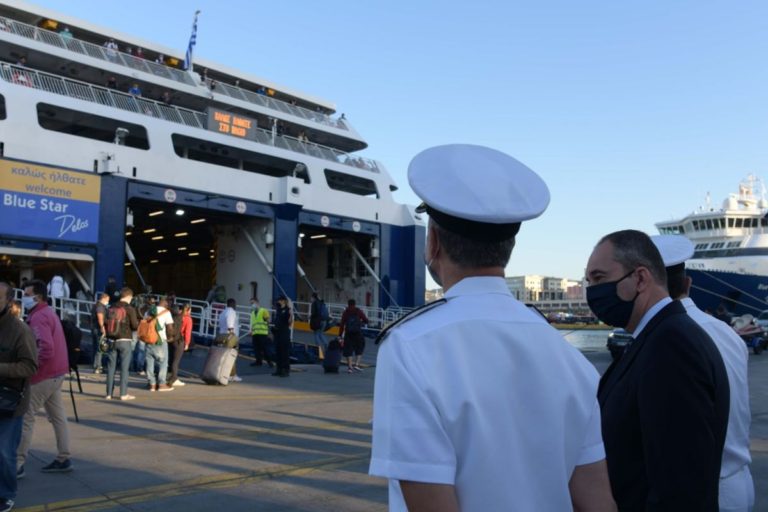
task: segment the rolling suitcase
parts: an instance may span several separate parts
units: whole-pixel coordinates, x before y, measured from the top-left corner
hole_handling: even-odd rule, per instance
[[[214,384],[227,385],[229,382],[230,375],[237,358],[237,350],[233,348],[228,348],[217,346],[211,346],[200,378],[207,384]]]

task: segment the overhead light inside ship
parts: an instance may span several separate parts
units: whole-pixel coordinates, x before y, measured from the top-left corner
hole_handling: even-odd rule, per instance
[[[164,214],[164,211],[160,210],[158,211],[156,211],[149,213],[149,216],[152,217]]]
[[[155,240],[162,240],[164,237],[161,235],[153,237],[150,239]]]
[[[306,236],[305,233],[300,233],[300,238],[304,238]]]
[[[132,264],[130,262],[126,262],[125,261],[124,266],[128,267]]]
[[[159,253],[157,254],[162,254],[167,252],[167,249],[161,249],[157,251]]]
[[[147,234],[152,233],[153,233],[157,230],[155,228],[151,228],[143,231],[143,233]]]
[[[131,236],[132,234],[132,232],[128,231],[130,232],[126,232],[126,236]]]
[[[324,234],[319,234],[321,235],[314,235],[309,238],[314,239],[320,239],[325,238],[328,236]]]
[[[178,237],[183,237],[188,236],[188,232],[179,232],[181,233],[177,233],[173,236]]]
[[[185,213],[186,212],[182,209],[177,209],[175,213],[176,213],[177,216],[183,216]]]
[[[160,261],[156,259],[152,260],[150,260],[151,265],[152,264],[157,263]]]
[[[177,250],[179,251],[183,251],[187,250],[187,247],[178,247]]]
[[[201,223],[206,221],[206,219],[202,218],[198,219],[196,219],[189,222],[192,224],[196,224]]]
[[[197,252],[192,252],[194,253],[190,253],[187,255],[192,256],[197,256],[200,254]]]

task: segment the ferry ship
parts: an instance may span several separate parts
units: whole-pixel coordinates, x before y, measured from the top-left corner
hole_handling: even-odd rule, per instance
[[[760,179],[751,174],[739,184],[738,191],[729,195],[724,201],[721,208],[712,207],[708,197],[705,205],[682,219],[657,223],[656,227],[661,234],[677,234],[687,236],[695,245],[694,257],[686,263],[686,270],[692,278],[691,297],[701,309],[725,318],[735,315],[749,314],[756,316],[768,308],[768,204],[765,187]]]
[[[383,164],[358,154],[368,145],[334,104],[247,73],[195,57],[192,68],[184,70],[184,53],[20,1],[8,0],[0,6],[0,279],[18,283],[23,279],[60,276],[85,293],[105,289],[109,276],[140,291],[173,292],[179,297],[202,299],[215,287],[244,306],[252,296],[269,305],[281,293],[296,301],[307,301],[315,290],[328,304],[345,304],[349,298],[371,311],[402,310],[424,303],[425,272],[422,257],[425,238],[424,224],[411,207],[394,201],[397,186]]]

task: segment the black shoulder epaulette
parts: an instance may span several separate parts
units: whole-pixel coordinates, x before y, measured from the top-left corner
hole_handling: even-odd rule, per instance
[[[413,310],[407,314],[385,326],[376,338],[375,343],[377,345],[382,342],[393,328],[414,318],[440,305],[447,303],[447,299],[444,298],[427,303]]]

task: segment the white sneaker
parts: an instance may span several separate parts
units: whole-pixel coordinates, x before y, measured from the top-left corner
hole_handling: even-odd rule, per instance
[[[119,399],[125,401],[130,400],[134,400],[135,398],[136,397],[128,394],[126,395],[122,395]]]
[[[229,378],[230,382],[242,382],[242,378],[236,375]]]
[[[173,387],[184,386],[185,386],[185,383],[178,379],[171,384]]]

